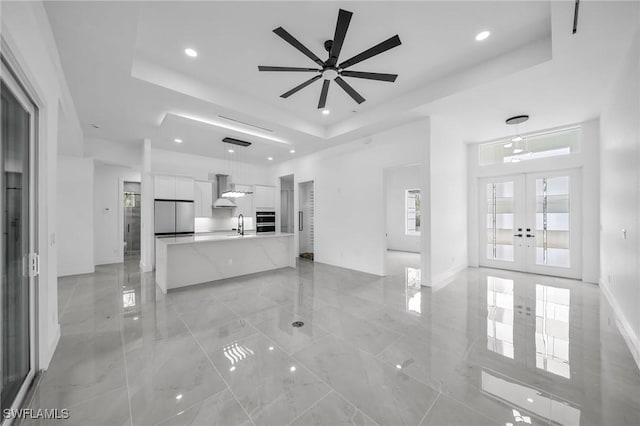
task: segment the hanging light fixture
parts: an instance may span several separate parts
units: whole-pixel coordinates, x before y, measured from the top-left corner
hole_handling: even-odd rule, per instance
[[[251,142],[244,141],[228,137],[226,137],[222,140],[226,147],[225,159],[227,160],[227,166],[228,174],[237,180],[244,172],[244,161],[246,148],[251,145]],[[226,191],[222,192],[221,197],[226,198],[239,198],[253,193],[249,191],[237,191],[234,183]]]
[[[521,160],[516,156],[525,151],[521,142],[525,140],[521,135],[519,125],[525,122],[529,119],[529,115],[519,115],[508,118],[505,122],[509,126],[515,126],[515,133],[513,137],[512,136],[508,142],[504,144],[504,148],[509,148],[513,147],[513,154],[517,155],[512,158],[512,162],[518,162]],[[526,147],[526,140],[525,145]]]

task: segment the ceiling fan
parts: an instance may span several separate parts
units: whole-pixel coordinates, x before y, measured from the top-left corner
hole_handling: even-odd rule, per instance
[[[349,77],[382,81],[393,82],[397,79],[397,74],[376,73],[346,70],[347,68],[400,45],[400,37],[396,35],[344,61],[337,63],[353,13],[340,8],[333,40],[325,40],[324,47],[330,55],[326,61],[322,60],[289,33],[281,26],[272,31],[316,63],[320,68],[309,68],[274,66],[258,66],[259,71],[310,72],[318,74],[281,95],[282,98],[287,98],[318,80],[324,78],[323,84],[318,105],[318,110],[325,107],[329,88],[331,81],[335,81],[341,88],[359,104],[366,100],[359,93],[341,77]]]

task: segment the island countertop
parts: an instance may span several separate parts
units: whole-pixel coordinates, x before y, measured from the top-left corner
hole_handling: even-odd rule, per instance
[[[164,293],[171,289],[249,274],[287,267],[295,267],[296,263],[294,234],[277,232],[263,233],[248,232],[243,236],[231,231],[203,233],[189,236],[161,237],[156,238],[155,262],[156,270],[155,276],[157,284]]]
[[[157,237],[157,240],[167,245],[182,244],[187,244],[203,242],[222,241],[227,241],[249,239],[275,238],[278,237],[293,237],[294,233],[273,232],[261,233],[259,234],[254,231],[252,232],[246,232],[244,236],[241,235],[233,231],[224,231],[220,232],[202,233],[188,236],[162,237]]]

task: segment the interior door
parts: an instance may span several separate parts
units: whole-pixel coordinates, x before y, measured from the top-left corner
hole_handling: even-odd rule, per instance
[[[37,257],[33,252],[35,246],[34,201],[34,160],[35,108],[3,62],[0,93],[1,99],[0,177],[2,221],[1,259],[2,285],[0,307],[2,338],[0,367],[2,380],[0,410],[4,422],[5,410],[19,406],[34,375],[35,368],[34,311],[34,278],[37,271]]]
[[[479,181],[480,217],[480,266],[581,279],[581,240],[580,236],[581,220],[579,209],[581,192],[579,170],[559,171],[525,174],[487,178]]]

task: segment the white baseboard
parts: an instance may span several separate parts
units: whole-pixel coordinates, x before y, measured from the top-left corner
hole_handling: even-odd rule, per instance
[[[599,285],[603,292],[607,300],[612,307],[615,315],[616,315],[616,324],[627,345],[628,346],[635,361],[640,370],[640,340],[638,336],[631,326],[628,320],[624,315],[619,305],[608,287],[604,282],[604,280],[600,280]]]
[[[48,351],[45,357],[40,356],[40,362],[39,369],[44,370],[48,369],[49,364],[54,354],[60,339],[61,335],[61,328],[59,322],[56,325],[56,330],[52,340],[49,343]]]
[[[450,268],[444,271],[433,277],[429,286],[433,292],[437,291],[447,286],[451,281],[453,277],[468,267],[468,264],[464,263],[466,264],[457,265]]]

